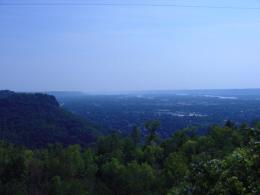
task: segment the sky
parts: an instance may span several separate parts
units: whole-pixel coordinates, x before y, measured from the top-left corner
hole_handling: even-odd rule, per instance
[[[0,89],[8,89],[18,91],[74,91],[97,92],[143,90],[205,89],[250,88],[260,88],[260,9],[229,9],[197,8],[165,6],[29,6],[4,6],[5,3],[76,2],[93,3],[133,3],[193,5],[244,7],[260,7],[260,0],[214,0],[175,0],[169,1],[127,0],[115,1],[97,0],[93,1],[67,0],[59,1],[51,0],[27,0],[0,0]]]

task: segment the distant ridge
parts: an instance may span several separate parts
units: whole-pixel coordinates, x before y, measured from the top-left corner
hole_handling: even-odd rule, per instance
[[[40,147],[50,143],[61,143],[65,145],[74,144],[88,145],[90,143],[94,140],[94,128],[82,119],[62,109],[54,96],[45,94],[35,93],[17,93],[6,90],[0,92],[0,139],[13,143],[25,145],[31,147]]]
[[[182,90],[163,90],[139,91],[139,93],[144,94],[176,94],[183,93],[191,95],[201,95],[199,94],[206,95],[204,94],[213,95],[240,95],[238,96],[245,95],[260,95],[260,88],[250,89],[250,88],[248,89],[200,89]],[[138,93],[137,91],[136,93]]]

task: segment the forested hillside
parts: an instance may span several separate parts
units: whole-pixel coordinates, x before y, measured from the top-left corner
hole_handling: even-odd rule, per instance
[[[41,150],[31,150],[1,142],[0,147],[0,194],[25,194],[74,195],[98,194],[103,195],[157,195],[192,194],[196,195],[217,194],[250,194],[255,195],[260,193],[260,127],[257,123],[253,129],[245,125],[237,128],[233,123],[229,122],[223,127],[216,126],[211,128],[206,136],[197,136],[193,131],[188,129],[179,131],[166,140],[160,140],[156,132],[159,125],[159,121],[152,121],[145,124],[149,133],[143,142],[140,138],[140,129],[135,127],[130,137],[125,137],[115,134],[100,138],[92,148],[82,148],[78,145],[71,145],[65,148],[60,145],[51,145]]]
[[[136,127],[126,136],[115,133],[105,136],[100,136],[96,139],[97,134],[92,126],[77,116],[62,109],[53,95],[16,93],[9,91],[0,91],[0,194],[7,195],[84,195],[88,194],[99,195],[154,195],[193,194],[197,195],[216,194],[250,194],[255,195],[260,193],[260,123],[255,123],[254,128],[244,124],[239,126],[228,120],[224,126],[214,126],[208,129],[206,134],[200,135],[193,129],[184,129],[176,132],[166,139],[159,137],[160,122],[156,120],[146,122],[141,128]],[[142,132],[143,127],[146,131],[145,136]]]
[[[62,109],[59,105],[54,96],[40,94],[18,93],[7,91],[0,91],[0,139],[5,140],[12,143],[24,145],[30,147],[40,147],[45,146],[49,143],[61,143],[65,145],[76,144],[86,145],[93,141],[94,141],[94,132],[95,128],[80,118]]]

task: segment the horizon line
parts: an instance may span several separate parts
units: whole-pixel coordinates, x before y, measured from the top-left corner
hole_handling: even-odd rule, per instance
[[[231,90],[260,90],[260,86],[259,88],[253,87],[255,88],[249,88],[251,87],[247,88],[203,88],[185,89],[153,89],[135,90],[102,90],[94,91],[76,90],[20,90],[4,89],[0,89],[0,91],[5,91],[3,90],[18,92],[23,93],[80,93],[88,95],[89,94],[125,94],[151,92],[169,92],[188,91],[208,91],[217,90],[215,91],[224,90],[226,91]]]

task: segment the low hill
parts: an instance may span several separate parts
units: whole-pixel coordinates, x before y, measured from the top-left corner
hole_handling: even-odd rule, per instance
[[[62,143],[63,145],[76,144],[87,145],[94,140],[94,128],[85,121],[69,112],[62,109],[54,96],[43,94],[17,93],[10,91],[0,91],[0,139],[13,143],[33,147],[41,147],[49,143]]]

